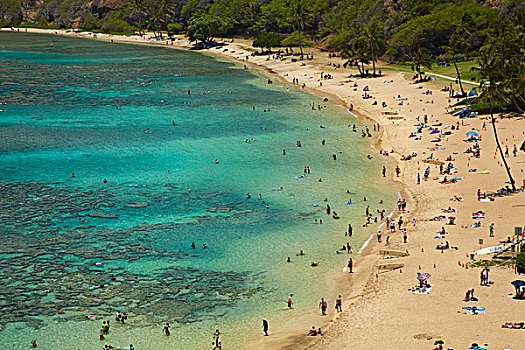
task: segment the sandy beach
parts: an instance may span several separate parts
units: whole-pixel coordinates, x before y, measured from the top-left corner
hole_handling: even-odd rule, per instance
[[[433,349],[435,339],[444,339],[446,348],[466,349],[473,343],[492,349],[521,349],[525,330],[505,329],[501,326],[507,322],[524,322],[525,301],[513,299],[514,289],[510,282],[519,278],[509,266],[490,266],[489,280],[494,282],[484,286],[480,285],[481,267],[467,267],[472,261],[469,255],[477,250],[498,245],[514,234],[514,226],[523,226],[524,192],[498,197],[491,201],[478,201],[477,192],[485,193],[494,192],[505,186],[508,179],[495,143],[490,121],[484,115],[462,120],[449,114],[447,108],[454,102],[442,88],[450,85],[450,81],[440,80],[413,85],[408,73],[383,70],[383,76],[369,79],[349,78],[356,70],[342,68],[342,61],[316,49],[304,49],[313,54],[315,60],[292,62],[291,58],[277,59],[266,56],[250,56],[253,51],[248,41],[237,40],[223,47],[207,50],[203,52],[238,61],[250,68],[261,69],[293,88],[305,90],[349,108],[353,106],[352,113],[379,125],[379,131],[371,130],[377,141],[371,155],[385,161],[386,177],[391,178],[393,186],[402,185],[401,195],[407,202],[406,211],[396,211],[392,217],[397,222],[401,216],[408,236],[406,244],[397,225],[394,233],[383,225],[381,243],[376,238],[376,226],[370,225],[371,241],[361,254],[354,254],[354,273],[333,276],[343,299],[343,313],[335,313],[332,300],[328,301],[328,317],[321,317],[317,309],[280,329],[271,329],[271,337],[264,337],[246,345],[247,349],[374,349],[378,348]],[[525,153],[519,150],[513,155],[514,146],[518,148],[525,139],[525,119],[498,118],[496,126],[503,149],[509,148],[508,162],[518,188],[522,187],[525,177]],[[96,39],[161,45],[166,46],[166,41],[157,42],[148,37],[120,37],[98,34]],[[417,273],[429,273],[432,288],[428,294],[413,294],[411,288],[418,285]],[[480,158],[465,152],[475,142],[467,142],[467,131],[479,134]],[[93,38],[93,34],[50,30],[27,29],[27,32],[52,33]],[[378,252],[387,249],[408,252],[408,256],[385,259]],[[404,264],[401,268],[378,272],[377,264]],[[324,336],[306,337],[312,325],[323,328]],[[479,302],[464,302],[465,292],[472,287]],[[187,40],[179,36],[172,44],[178,48],[191,48]],[[469,314],[463,307],[485,307],[484,311],[476,315]],[[445,167],[452,162],[452,174],[440,174],[440,163]],[[451,249],[435,249],[438,244],[447,242]],[[490,258],[491,254],[474,256],[476,261]],[[416,132],[427,116],[428,121],[420,133]],[[363,99],[365,85],[371,98]],[[494,228],[493,238],[488,234],[491,223]],[[479,211],[485,213],[474,219],[472,214]],[[427,179],[423,174],[428,166],[430,173]],[[395,172],[396,163],[401,171],[398,177]],[[454,224],[449,224],[449,217],[454,217]],[[328,73],[331,79],[320,79]],[[401,160],[408,155],[413,155],[409,160]],[[471,226],[480,221],[480,227]],[[451,200],[456,196],[462,201]]]

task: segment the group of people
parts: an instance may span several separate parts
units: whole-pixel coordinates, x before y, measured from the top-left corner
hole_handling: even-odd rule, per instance
[[[104,341],[105,337],[104,335],[108,335],[109,333],[110,326],[110,322],[108,319],[107,321],[103,321],[102,324],[101,328],[99,332],[99,339]],[[115,318],[116,322],[118,322],[124,324],[127,319],[127,317],[126,313],[119,313],[121,312],[117,310]],[[118,348],[111,345],[105,344],[103,348],[103,350],[109,350],[118,349]],[[134,345],[130,343],[129,350],[134,350]]]

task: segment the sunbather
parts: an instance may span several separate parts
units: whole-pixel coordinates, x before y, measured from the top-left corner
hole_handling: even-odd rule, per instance
[[[312,327],[309,331],[307,335],[308,336],[316,336],[318,333],[315,326],[312,326]]]

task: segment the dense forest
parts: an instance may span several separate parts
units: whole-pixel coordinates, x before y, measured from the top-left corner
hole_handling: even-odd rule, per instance
[[[331,52],[338,52],[363,74],[365,65],[374,64],[380,58],[393,62],[405,61],[411,63],[414,71],[418,72],[436,62],[445,61],[454,65],[459,76],[456,63],[474,58],[478,61],[477,74],[480,79],[497,83],[494,89],[505,94],[504,103],[520,111],[525,107],[525,0],[280,0],[1,0],[0,5],[0,26],[83,29],[87,31],[126,34],[151,32],[160,37],[184,33],[193,41],[204,46],[213,45],[213,37],[242,37],[255,39],[254,46],[270,52],[271,47],[298,46],[303,59],[303,47],[314,45]]]
[[[268,33],[278,33],[283,39],[278,45],[298,45],[300,39],[305,46],[315,44],[332,51],[344,50],[353,37],[372,34],[377,37],[377,56],[387,55],[395,59],[412,55],[417,48],[424,47],[433,55],[445,54],[451,39],[461,39],[466,47],[459,54],[476,55],[485,42],[492,25],[506,22],[516,31],[522,33],[525,26],[525,0],[492,1],[454,0],[140,0],[2,0],[0,4],[0,26],[17,26],[21,25],[54,28],[74,28],[113,33],[132,33],[144,31],[177,33],[186,32],[197,34],[197,38],[206,40],[214,36],[228,36],[256,37]]]

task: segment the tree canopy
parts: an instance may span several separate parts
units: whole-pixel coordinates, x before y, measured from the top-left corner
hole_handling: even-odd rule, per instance
[[[190,41],[199,41],[203,43],[209,43],[214,36],[219,36],[223,35],[226,31],[226,26],[222,19],[216,16],[206,15],[207,16],[198,17],[192,20],[188,27],[187,34]]]

